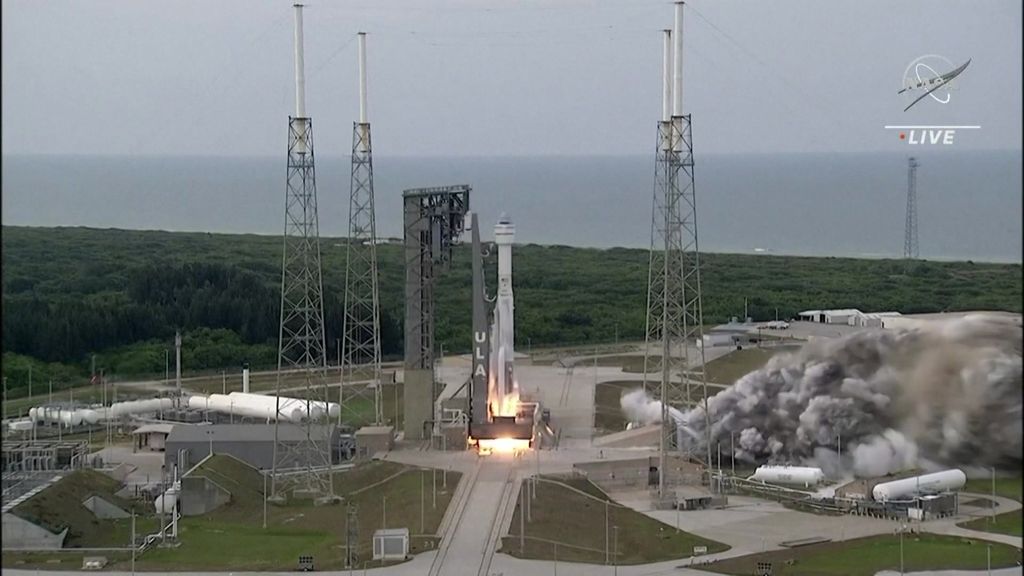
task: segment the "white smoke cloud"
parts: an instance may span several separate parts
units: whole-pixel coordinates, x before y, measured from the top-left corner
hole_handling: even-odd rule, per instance
[[[995,467],[1019,470],[1022,462],[1022,328],[1017,324],[995,316],[971,315],[960,319],[932,322],[907,330],[868,330],[837,339],[812,341],[796,352],[775,356],[763,369],[749,373],[708,401],[712,424],[711,441],[726,446],[735,438],[736,458],[757,463],[811,463],[837,471],[872,476],[914,467],[953,466],[968,468]],[[639,422],[660,421],[660,404],[636,392],[623,396],[622,407],[628,418]],[[684,439],[698,455],[705,441],[703,408],[695,408],[682,416],[692,434]]]

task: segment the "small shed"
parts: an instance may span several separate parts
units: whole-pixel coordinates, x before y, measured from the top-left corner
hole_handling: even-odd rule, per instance
[[[373,560],[404,560],[408,557],[409,541],[409,532],[408,528],[399,528],[397,529],[380,529],[375,531],[373,535]]]
[[[164,451],[167,439],[171,433],[175,425],[163,423],[152,423],[140,426],[133,431],[134,447],[136,451],[142,450],[153,451]]]
[[[394,442],[394,428],[391,426],[366,426],[355,431],[355,438],[358,458],[372,458],[376,453],[389,451],[393,448]]]

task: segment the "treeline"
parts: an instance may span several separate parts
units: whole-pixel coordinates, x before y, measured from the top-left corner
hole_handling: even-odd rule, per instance
[[[191,370],[235,367],[245,360],[256,365],[276,366],[280,297],[280,238],[269,236],[4,226],[3,231],[3,371],[12,394],[27,384],[27,362],[39,362],[35,369],[86,377],[94,353],[99,367],[121,375],[162,374],[176,328],[182,330],[186,341],[183,363]],[[919,262],[906,273],[902,261],[717,254],[701,256],[705,323],[723,322],[746,311],[757,320],[788,318],[807,308],[854,307],[867,311],[895,310],[905,313],[976,309],[1021,310],[1021,265]],[[515,248],[516,334],[520,347],[644,338],[648,251],[527,245]],[[461,245],[437,286],[436,338],[450,353],[468,350],[471,326],[469,248]],[[392,359],[401,356],[405,273],[401,246],[388,244],[379,247],[383,353]],[[326,335],[329,360],[335,362],[342,323],[346,244],[343,239],[322,239]],[[496,285],[496,262],[488,261],[490,291]]]

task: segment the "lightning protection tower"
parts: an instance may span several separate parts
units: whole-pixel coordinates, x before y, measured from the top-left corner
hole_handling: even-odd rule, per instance
[[[283,248],[281,302],[275,431],[272,477],[272,499],[286,499],[289,493],[316,498],[333,498],[329,434],[326,427],[327,393],[322,277],[311,119],[305,113],[302,4],[294,4],[295,25],[296,115],[289,118],[289,132]],[[283,378],[286,374],[296,380],[306,401],[287,407],[281,400]],[[293,423],[298,413],[302,415],[300,423]]]
[[[908,264],[911,260],[915,260],[919,258],[917,212],[916,171],[918,163],[914,157],[909,157],[908,163],[907,204],[906,209],[904,257]]]
[[[367,110],[365,32],[358,35],[359,80],[360,94],[359,121],[353,124],[353,142],[351,156],[351,176],[344,312],[341,357],[341,384],[339,388],[339,403],[342,407],[338,417],[339,425],[344,420],[357,426],[369,423],[383,423],[381,395],[381,351],[380,318],[371,138]],[[368,378],[371,383],[356,385],[356,381]],[[357,369],[368,369],[369,374],[357,374]]]
[[[707,389],[705,376],[702,322],[702,306],[691,131],[691,116],[682,112],[682,1],[675,3],[674,31],[664,31],[663,99],[662,118],[658,127],[654,192],[652,216],[644,370],[644,388],[654,397],[660,399],[662,431],[659,444],[658,500],[669,498],[670,489],[666,475],[669,453],[681,450],[681,424],[672,418],[670,407],[690,409],[699,404],[694,397],[694,387],[702,398],[706,432],[706,465],[711,466],[710,417],[707,408]],[[648,372],[661,372],[660,383],[648,382]],[[660,359],[655,361],[654,347]]]

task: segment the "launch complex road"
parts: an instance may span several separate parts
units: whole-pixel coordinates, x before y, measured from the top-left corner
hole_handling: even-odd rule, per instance
[[[443,538],[429,571],[430,576],[488,576],[493,559],[515,503],[521,481],[517,473],[519,458],[506,454],[496,454],[491,457],[479,460],[470,475],[465,479],[466,486],[453,510],[453,521]]]

